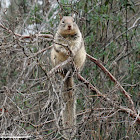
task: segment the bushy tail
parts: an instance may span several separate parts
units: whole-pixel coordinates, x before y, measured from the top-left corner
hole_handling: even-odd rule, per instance
[[[62,93],[63,97],[64,104],[64,108],[62,116],[62,121],[64,129],[65,129],[64,132],[65,137],[69,138],[73,136],[74,135],[76,130],[75,131],[76,117],[76,101],[73,86],[74,85],[73,81],[73,77],[69,77],[65,80],[64,85],[64,92]]]

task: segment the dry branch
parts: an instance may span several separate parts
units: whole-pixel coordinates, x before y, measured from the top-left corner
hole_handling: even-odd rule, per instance
[[[25,39],[37,37],[41,37],[53,39],[53,35],[49,34],[42,34],[38,33],[40,34],[28,35],[23,35],[16,33],[15,33],[11,30],[6,27],[0,23],[0,27],[9,32],[10,33],[11,33],[17,37],[20,37],[20,39]]]
[[[136,119],[135,120],[134,122],[138,122],[136,123],[140,124],[140,114],[138,112],[138,114],[131,110],[131,109],[120,106],[120,111],[125,112],[131,116],[131,117]]]
[[[103,72],[108,75],[111,80],[117,85],[119,86],[117,87],[119,87],[121,91],[125,96],[128,100],[130,104],[132,110],[136,113],[133,100],[132,99],[128,93],[128,92],[125,91],[125,90],[113,75],[98,61],[100,60],[97,60],[97,59],[93,57],[88,54],[87,53],[87,57],[99,67],[100,67]]]
[[[88,54],[87,53],[87,58],[88,58],[93,62],[99,67],[100,67],[102,71],[106,74],[107,74],[108,77],[119,87],[121,91],[125,96],[128,100],[131,106],[130,108],[132,109],[126,108],[125,108],[121,106],[116,105],[117,109],[118,107],[120,111],[125,112],[131,116],[133,118],[135,118],[135,122],[136,122],[140,123],[140,117],[139,113],[137,114],[135,110],[134,103],[131,97],[130,96],[121,85],[113,75],[102,65],[100,61],[93,57]],[[0,27],[7,31],[8,32],[21,39],[25,39],[32,38],[30,39],[37,37],[41,37],[53,39],[53,35],[49,34],[42,34],[38,33],[40,34],[28,35],[23,35],[15,33],[11,30],[4,26],[5,25],[0,24]],[[98,89],[85,79],[78,73],[77,72],[77,76],[79,80],[85,84],[88,88],[94,92],[95,92],[101,97],[102,97],[108,101],[112,103],[113,102],[98,90]],[[48,76],[49,76],[56,72],[61,68],[71,61],[72,61],[72,57],[69,57],[67,60],[56,66],[51,70],[49,72],[45,72],[47,71],[40,65],[42,64],[39,64],[45,73],[47,77]],[[32,56],[28,57],[30,58],[34,57],[43,52],[46,51],[46,50],[52,48],[50,47],[48,48],[46,48],[36,53]],[[63,46],[62,43],[61,45]]]
[[[49,76],[56,72],[60,69],[62,69],[65,65],[71,61],[72,61],[72,57],[69,57],[68,59],[61,63],[57,65],[48,72],[48,74]]]
[[[104,95],[95,87],[89,82],[85,79],[78,73],[77,77],[78,75],[78,80],[79,80],[85,84],[89,89],[90,87],[90,91],[91,89],[92,91],[97,93],[99,96],[99,97],[103,97],[104,99],[108,101],[115,106],[116,106],[116,108],[120,109],[118,110],[124,112],[128,114],[133,118],[135,118],[135,122],[139,123],[140,125],[140,114],[138,114],[134,111],[128,108],[127,108],[120,106],[119,106],[111,101],[111,100]],[[92,111],[88,111],[87,113],[91,112]]]
[[[97,95],[105,97],[105,95],[104,95],[95,87],[88,81],[85,79],[78,73],[77,76],[78,80],[79,80],[84,83],[87,87],[88,88],[94,92],[96,92],[96,94],[99,94]]]

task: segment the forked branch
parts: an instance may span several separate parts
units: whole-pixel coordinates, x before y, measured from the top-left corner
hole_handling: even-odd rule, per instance
[[[128,92],[125,91],[125,90],[113,75],[98,61],[100,60],[97,60],[97,59],[93,57],[88,54],[87,53],[87,57],[99,67],[100,67],[102,71],[106,74],[107,74],[107,77],[108,75],[110,79],[119,87],[121,91],[125,96],[128,100],[130,104],[131,107],[130,107],[132,110],[133,111],[136,113],[133,100],[132,99],[128,93]]]
[[[134,120],[139,123],[140,123],[140,114],[138,113],[136,113],[133,100],[132,99],[130,96],[121,85],[113,75],[100,63],[100,61],[93,57],[88,54],[87,53],[87,58],[93,62],[99,67],[101,68],[101,69],[111,80],[112,81],[118,86],[120,90],[125,96],[127,98],[130,105],[130,110],[129,108],[119,107],[120,110],[127,113],[132,117],[136,119]],[[36,37],[40,37],[53,39],[53,35],[49,34],[42,34],[38,33],[40,34],[30,35],[23,35],[15,33],[11,30],[6,27],[0,23],[0,27],[5,30],[9,33],[13,34],[15,37],[19,37],[20,39],[24,39],[31,38],[31,39]],[[95,87],[89,82],[83,78],[79,73],[78,75],[78,79],[86,85],[91,90],[95,92],[100,96],[104,98],[109,101],[111,100],[108,98],[103,94]],[[68,59],[52,69],[51,71],[46,74],[49,76],[53,73],[57,71],[57,70],[61,68],[65,65],[71,61],[72,61],[72,57],[68,57],[70,58]],[[44,52],[47,49],[44,49],[30,57],[34,57],[36,56],[40,53]],[[45,73],[45,70],[44,71]]]

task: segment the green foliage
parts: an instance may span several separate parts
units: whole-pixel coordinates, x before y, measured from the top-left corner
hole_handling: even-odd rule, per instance
[[[42,23],[43,19],[41,15],[39,5],[36,4],[31,11],[29,19],[29,23],[31,24],[35,23],[38,24]]]

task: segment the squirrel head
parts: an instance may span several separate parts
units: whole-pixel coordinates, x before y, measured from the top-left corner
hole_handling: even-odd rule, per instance
[[[78,33],[79,31],[79,29],[76,23],[75,22],[73,17],[69,16],[64,16],[61,20],[59,26],[58,25],[58,30],[59,34],[63,35],[61,36],[69,35],[73,35]]]

